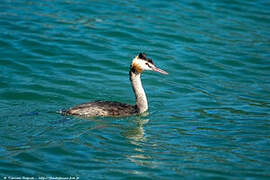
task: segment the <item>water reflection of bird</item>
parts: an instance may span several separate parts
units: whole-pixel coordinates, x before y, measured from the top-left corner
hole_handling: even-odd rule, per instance
[[[136,103],[135,105],[131,105],[120,102],[108,101],[104,101],[100,100],[83,103],[72,107],[68,109],[61,110],[60,112],[65,115],[69,115],[88,116],[88,117],[95,116],[123,116],[135,114],[142,113],[148,110],[148,106],[147,99],[146,95],[142,86],[140,75],[142,71],[147,70],[152,70],[164,74],[168,74],[168,73],[159,68],[156,67],[151,59],[146,57],[144,53],[140,53],[135,57],[134,57],[132,61],[130,66],[129,75],[132,87],[135,95],[135,99]]]

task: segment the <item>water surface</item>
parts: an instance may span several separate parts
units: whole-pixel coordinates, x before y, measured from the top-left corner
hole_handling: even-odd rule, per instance
[[[1,0],[0,5],[0,137],[0,178],[24,177],[78,177],[82,179],[175,179],[183,178],[192,179],[198,178],[229,179],[270,179],[270,157],[270,110],[270,3],[266,1],[251,1],[231,0],[217,1],[138,1],[85,1],[81,0],[55,1],[16,1]],[[54,112],[60,109],[91,100],[101,99],[134,103],[134,97],[129,82],[128,72],[131,59],[140,52],[145,52],[156,64],[170,74],[164,75],[153,72],[145,72],[142,76],[143,84],[148,97],[149,111],[148,116],[135,116],[115,118],[94,118],[88,119],[62,116]]]

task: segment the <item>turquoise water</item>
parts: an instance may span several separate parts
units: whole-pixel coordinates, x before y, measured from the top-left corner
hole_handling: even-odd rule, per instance
[[[54,177],[59,179],[70,177],[84,179],[230,179],[270,179],[270,22],[270,1],[229,0],[217,1],[112,1],[108,2],[76,0],[56,1],[18,1],[1,0],[0,5],[0,137],[0,179],[7,179],[27,177],[48,179]],[[170,74],[164,75],[153,72],[145,72],[142,76],[143,84],[148,97],[149,111],[148,116],[135,116],[116,118],[101,117],[88,119],[62,116],[54,112],[60,109],[91,100],[103,99],[131,103],[135,100],[129,83],[128,70],[131,59],[140,52],[144,52],[161,68]]]

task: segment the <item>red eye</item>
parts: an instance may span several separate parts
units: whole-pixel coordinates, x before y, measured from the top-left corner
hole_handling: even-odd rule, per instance
[[[148,64],[150,63],[145,63],[150,69],[152,67]]]

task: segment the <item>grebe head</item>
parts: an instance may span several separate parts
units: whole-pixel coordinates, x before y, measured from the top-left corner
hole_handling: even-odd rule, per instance
[[[147,58],[145,55],[145,53],[138,53],[140,54],[136,56],[132,61],[131,66],[131,70],[135,71],[136,73],[140,73],[145,70],[151,70],[156,71],[163,74],[168,74],[168,73],[161,69],[156,67],[153,62],[151,58]]]

